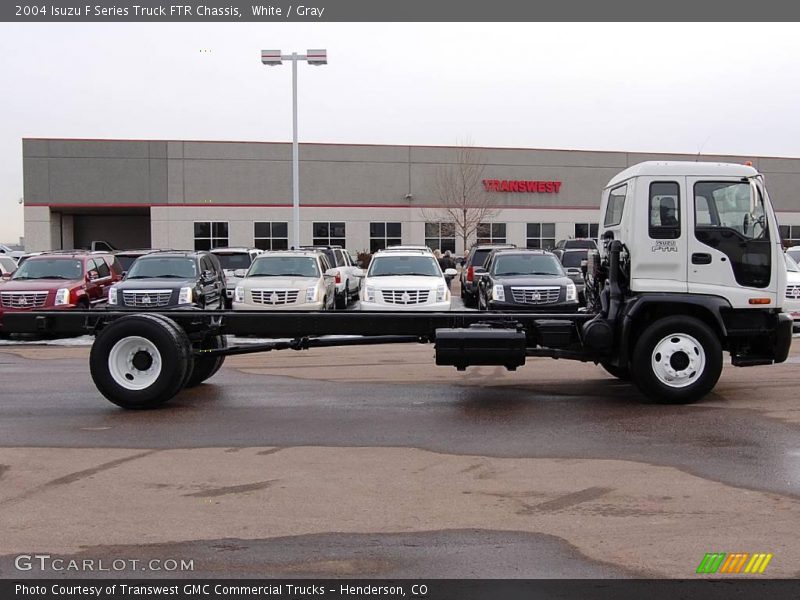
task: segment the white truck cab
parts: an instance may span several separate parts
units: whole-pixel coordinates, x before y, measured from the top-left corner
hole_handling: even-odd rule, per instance
[[[582,326],[583,342],[590,350],[606,350],[609,358],[599,361],[615,376],[634,379],[640,388],[659,402],[692,402],[712,389],[721,372],[723,351],[728,350],[735,366],[751,366],[785,361],[791,341],[791,319],[780,311],[785,301],[787,276],[777,221],[762,176],[750,165],[691,162],[645,162],[630,167],[613,178],[603,191],[599,229],[600,248],[587,265],[587,297],[598,316]]]

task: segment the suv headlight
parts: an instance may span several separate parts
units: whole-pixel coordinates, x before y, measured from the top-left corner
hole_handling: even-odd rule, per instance
[[[577,290],[574,282],[570,281],[566,287],[566,301],[577,301]]]
[[[371,286],[367,286],[365,289],[364,300],[367,302],[375,302],[375,297],[376,291],[375,287]]]
[[[446,299],[447,287],[443,284],[439,286],[438,287],[436,291],[436,302],[444,302]]]
[[[118,305],[118,298],[116,285],[109,288],[108,299],[108,305]]]
[[[307,288],[306,294],[306,302],[308,303],[317,301],[318,294],[318,290],[317,286]]]
[[[191,287],[181,287],[179,295],[178,304],[188,304],[192,303],[193,297],[193,291]]]
[[[499,284],[495,284],[492,289],[492,298],[498,301],[503,302],[505,301],[505,297],[504,290],[503,286]]]
[[[70,294],[68,288],[61,288],[57,290],[55,298],[55,305],[65,305],[69,304],[69,298]]]
[[[234,302],[240,303],[244,302],[244,288],[241,286],[236,286],[234,292]]]

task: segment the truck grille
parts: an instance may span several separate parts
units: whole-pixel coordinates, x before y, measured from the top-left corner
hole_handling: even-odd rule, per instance
[[[283,305],[295,303],[298,300],[299,290],[295,289],[253,289],[250,292],[253,303],[267,305]]]
[[[560,295],[561,287],[511,287],[512,296],[515,303],[526,304],[535,304],[535,305],[556,303]]]
[[[135,291],[123,291],[122,295],[124,305],[128,307],[147,308],[160,307],[169,306],[172,294],[172,290],[139,290]]]
[[[0,305],[4,308],[39,308],[44,306],[47,298],[48,292],[44,291],[42,292],[2,292],[0,295]]]
[[[789,285],[786,289],[786,298],[794,300],[800,300],[800,285]]]
[[[424,304],[428,299],[431,290],[382,290],[381,292],[385,302],[390,304],[407,305]]]

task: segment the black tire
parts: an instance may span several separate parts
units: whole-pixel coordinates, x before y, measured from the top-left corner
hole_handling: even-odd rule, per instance
[[[671,316],[659,319],[650,325],[641,333],[635,346],[631,362],[633,380],[649,401],[661,404],[688,404],[701,399],[715,387],[722,370],[722,347],[717,335],[708,325],[696,318],[685,316]],[[669,385],[658,377],[655,365],[669,365],[677,373],[676,384]],[[656,350],[657,346],[665,349],[663,362]],[[684,387],[675,387],[683,379]]]
[[[221,367],[225,359],[225,355],[207,356],[196,356],[194,357],[193,368],[185,385],[188,388],[195,387],[213,376]],[[227,341],[224,335],[214,335],[205,339],[201,345],[200,350],[218,349],[227,347]]]
[[[193,355],[190,342],[185,332],[173,321],[163,316],[143,313],[121,317],[102,329],[96,338],[90,352],[90,370],[92,378],[99,391],[114,404],[127,409],[148,409],[157,407],[174,397],[183,387],[193,367]],[[134,337],[144,338],[157,350],[161,358],[161,363],[155,379],[143,389],[131,389],[120,384],[111,373],[111,352],[123,340]],[[136,371],[132,369],[131,380],[134,381]],[[144,352],[145,362],[150,354]]]
[[[335,302],[334,304],[336,309],[346,309],[348,302],[348,291],[347,286],[342,294],[335,294]]]
[[[606,372],[616,378],[624,381],[628,381],[631,379],[631,375],[629,366],[627,365],[623,367],[604,362],[601,362],[600,364]]]

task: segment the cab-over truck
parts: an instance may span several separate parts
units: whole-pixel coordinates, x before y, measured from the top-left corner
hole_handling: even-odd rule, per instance
[[[124,408],[152,408],[165,402],[187,387],[211,378],[227,355],[308,347],[392,343],[434,343],[436,364],[465,369],[474,365],[500,365],[512,370],[524,365],[527,357],[547,357],[596,362],[620,379],[631,379],[648,402],[679,404],[695,402],[712,390],[720,377],[725,351],[735,366],[766,365],[786,361],[791,343],[792,319],[781,311],[785,295],[786,275],[777,222],[762,176],[752,166],[698,162],[647,162],[629,167],[611,180],[602,194],[598,252],[591,252],[585,268],[587,312],[572,314],[457,312],[438,313],[354,312],[279,314],[222,311],[167,311],[144,314],[87,311],[70,313],[34,312],[7,314],[3,326],[6,332],[44,332],[53,335],[95,334],[90,356],[90,373],[102,395]],[[263,344],[227,347],[225,334],[251,334],[275,339]]]

